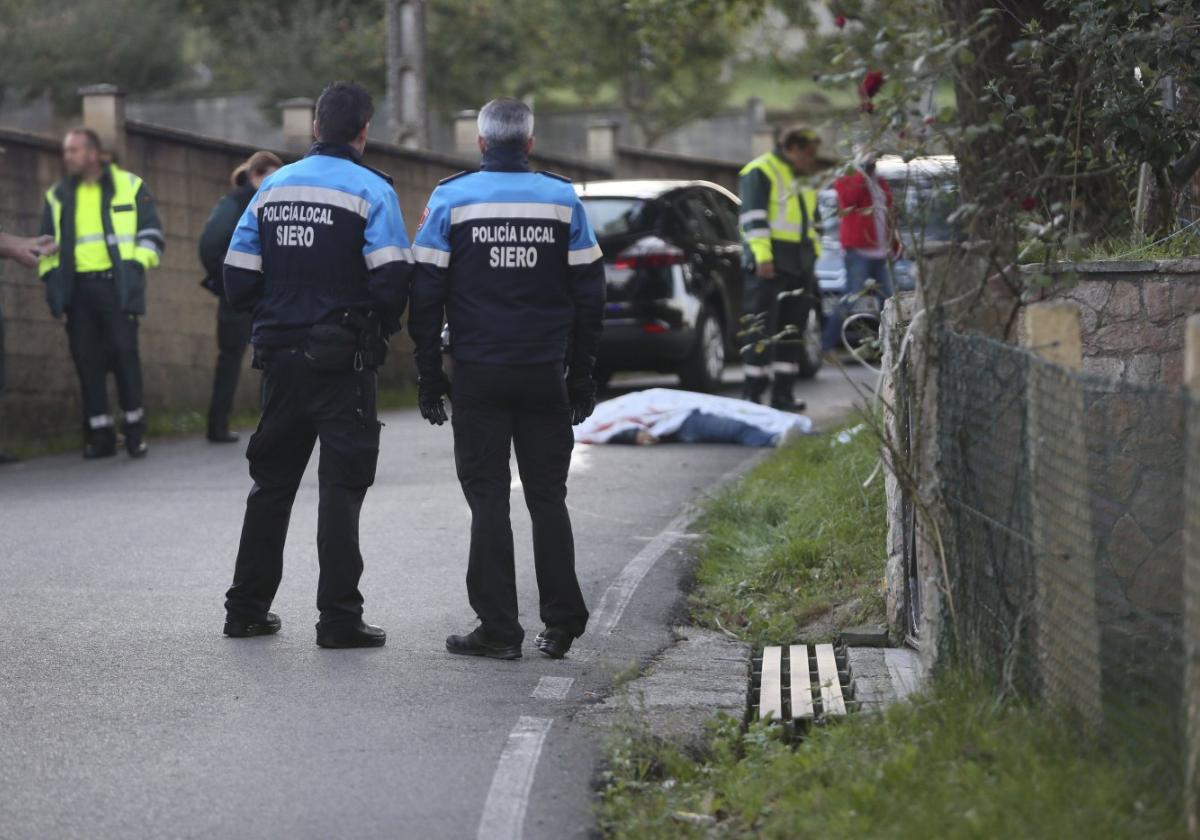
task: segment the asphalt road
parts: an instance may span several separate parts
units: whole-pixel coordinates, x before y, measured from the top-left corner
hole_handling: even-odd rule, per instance
[[[223,592],[229,583],[248,481],[243,446],[219,447],[194,439],[153,442],[149,459],[83,463],[76,455],[44,458],[0,470],[0,582],[5,600],[0,617],[0,838],[362,838],[585,837],[591,829],[592,782],[600,747],[598,734],[572,722],[573,711],[602,695],[616,673],[670,644],[669,621],[679,602],[685,540],[665,531],[686,503],[746,466],[752,450],[713,446],[578,447],[570,487],[581,583],[594,612],[602,602],[613,632],[584,636],[566,661],[550,661],[528,647],[539,626],[526,511],[515,491],[513,508],[522,614],[528,632],[526,658],[515,663],[456,658],[444,653],[443,637],[474,626],[463,585],[469,516],[454,475],[449,428],[431,429],[413,411],[387,414],[377,481],[361,514],[366,618],[389,631],[387,647],[365,651],[326,651],[314,646],[316,476],[311,468],[294,508],[283,584],[275,604],[284,628],[278,636],[235,641],[221,636]],[[831,371],[801,388],[819,419],[847,406],[855,396],[842,375]],[[644,579],[629,577],[631,559],[641,563]],[[622,585],[630,597],[622,613],[615,610]]]

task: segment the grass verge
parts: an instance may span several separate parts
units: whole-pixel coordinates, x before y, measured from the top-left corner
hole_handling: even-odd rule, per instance
[[[839,445],[829,436],[805,437],[784,448],[713,500],[698,525],[706,535],[700,547],[695,589],[691,601],[693,619],[700,625],[724,630],[754,643],[796,639],[807,629],[805,642],[822,641],[841,625],[884,620],[883,573],[885,550],[885,506],[882,474],[863,487],[878,463],[878,445],[866,429]],[[820,620],[836,609],[836,620]]]
[[[598,810],[604,837],[644,840],[714,837],[795,838],[837,836],[926,840],[933,838],[1167,838],[1184,836],[1172,814],[1178,813],[1135,768],[1113,761],[1097,744],[1082,740],[1071,724],[1020,704],[998,704],[988,692],[962,678],[944,677],[913,702],[894,705],[882,714],[855,716],[838,725],[818,728],[795,748],[780,741],[777,728],[755,723],[745,734],[737,722],[725,718],[715,726],[707,753],[701,758],[642,733],[624,733],[611,742],[605,790]]]
[[[1156,783],[1146,765],[1119,760],[1063,717],[1013,701],[999,702],[988,688],[962,675],[947,671],[912,701],[815,729],[796,745],[783,742],[778,727],[723,718],[713,722],[707,742],[699,751],[659,738],[635,720],[610,740],[597,810],[601,834],[613,840],[675,840],[679,838],[795,838],[836,836],[928,840],[932,838],[1182,838],[1177,807]],[[707,535],[701,545],[692,610],[696,622],[724,629],[756,644],[811,640],[812,616],[857,601],[859,617],[880,618],[885,526],[881,477],[863,487],[877,460],[877,443],[866,430],[840,446],[827,437],[807,438],[787,447],[712,501],[700,524]]]

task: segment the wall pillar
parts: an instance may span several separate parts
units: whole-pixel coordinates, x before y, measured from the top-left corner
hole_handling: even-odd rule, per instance
[[[774,128],[769,125],[763,124],[755,127],[753,131],[752,140],[752,156],[757,157],[773,150],[776,142],[776,133]]]
[[[474,110],[459,111],[454,120],[454,143],[455,153],[462,156],[474,158],[479,155],[478,142],[478,111]]]
[[[1189,837],[1200,838],[1200,315],[1191,315],[1186,322],[1184,360],[1184,382],[1190,399],[1186,409],[1184,541],[1184,639],[1185,665],[1183,701],[1186,715],[1185,803]]]
[[[1032,304],[1025,312],[1024,346],[1050,364],[1030,363],[1027,395],[1030,498],[1035,589],[1036,648],[1042,696],[1049,706],[1072,709],[1094,727],[1102,722],[1100,639],[1095,595],[1096,557],[1087,486],[1074,483],[1080,474],[1087,476],[1088,457],[1085,434],[1083,389],[1077,378],[1083,366],[1079,307],[1062,302]]]
[[[282,114],[283,145],[288,152],[302,153],[308,150],[313,141],[313,114],[314,100],[304,97],[287,99],[279,104]]]
[[[125,162],[126,142],[125,119],[125,95],[117,86],[110,84],[97,84],[80,88],[78,92],[82,99],[83,125],[97,133],[105,149],[113,153],[118,161]]]
[[[619,124],[616,120],[608,119],[599,119],[590,122],[587,126],[586,144],[588,160],[605,167],[611,168],[615,166],[617,158],[617,142],[619,131]]]

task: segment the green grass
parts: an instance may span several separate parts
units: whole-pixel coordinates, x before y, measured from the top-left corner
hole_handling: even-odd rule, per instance
[[[1099,745],[1081,737],[1069,722],[1021,705],[996,703],[988,692],[964,680],[946,675],[913,702],[894,705],[882,714],[852,716],[840,724],[818,728],[794,748],[779,739],[778,728],[756,723],[744,734],[737,722],[725,719],[715,724],[708,750],[700,757],[638,731],[621,733],[612,741],[598,817],[604,837],[643,840],[713,837],[760,838],[857,837],[927,840],[931,838],[1182,838],[1175,805],[1159,795],[1151,779],[1106,755]]]
[[[1150,260],[1188,258],[1200,257],[1200,238],[1194,229],[1179,233],[1164,241],[1149,241],[1144,237],[1113,237],[1095,243],[1083,250],[1082,259],[1091,260],[1125,259],[1130,260]]]
[[[726,630],[754,643],[795,641],[802,627],[836,606],[859,600],[862,607],[849,617],[853,623],[884,620],[882,591],[885,556],[885,507],[882,475],[877,475],[868,487],[861,486],[878,464],[878,443],[866,429],[845,445],[832,445],[830,436],[805,437],[786,447],[711,501],[699,525],[706,535],[701,544],[692,603],[693,618],[698,624]],[[806,643],[823,640],[805,637]]]

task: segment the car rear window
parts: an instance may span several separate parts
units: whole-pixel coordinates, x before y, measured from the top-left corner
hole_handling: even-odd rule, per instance
[[[583,205],[595,234],[599,238],[619,236],[639,231],[646,227],[646,201],[639,199],[615,197],[583,198]]]

